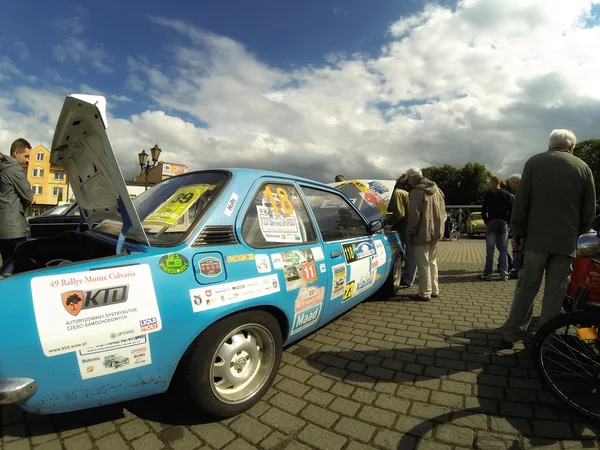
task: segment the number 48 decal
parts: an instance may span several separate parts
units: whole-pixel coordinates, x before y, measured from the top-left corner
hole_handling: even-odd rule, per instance
[[[346,285],[346,288],[343,296],[342,301],[343,302],[349,299],[354,295],[355,280],[351,281]]]

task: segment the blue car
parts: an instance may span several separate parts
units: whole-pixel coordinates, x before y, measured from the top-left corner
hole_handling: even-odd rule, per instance
[[[131,200],[106,132],[106,101],[100,96],[71,95],[66,98],[52,142],[51,163],[65,168],[88,231],[71,231],[51,239],[31,239],[18,247],[13,257],[0,267],[0,288],[3,298],[0,320],[0,404],[17,404],[25,411],[44,414],[78,410],[163,393],[175,379],[200,411],[215,418],[233,417],[254,405],[270,387],[280,364],[282,347],[301,339],[379,291],[394,295],[399,285],[403,248],[397,233],[384,233],[381,218],[368,222],[346,195],[331,186],[288,175],[254,170],[202,170],[167,179]]]

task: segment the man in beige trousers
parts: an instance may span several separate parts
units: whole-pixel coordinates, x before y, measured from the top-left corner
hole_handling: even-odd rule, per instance
[[[438,297],[440,293],[438,280],[437,247],[438,241],[443,237],[445,216],[446,218],[444,194],[434,182],[424,177],[420,169],[411,167],[407,172],[408,183],[412,186],[409,196],[408,220],[406,231],[408,245],[412,246],[418,271],[419,285],[419,292],[414,298],[418,300],[428,301],[433,297]]]

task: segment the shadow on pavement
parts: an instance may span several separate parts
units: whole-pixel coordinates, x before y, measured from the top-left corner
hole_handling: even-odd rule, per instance
[[[549,445],[576,438],[571,432],[563,433],[564,427],[553,429],[531,421],[539,412],[549,425],[568,420],[583,423],[584,419],[566,414],[564,409],[541,384],[536,375],[531,377],[534,365],[520,361],[532,361],[532,352],[526,348],[507,350],[500,348],[500,337],[488,329],[474,329],[452,335],[440,336],[440,348],[396,348],[391,350],[316,352],[301,348],[310,365],[333,377],[356,386],[381,382],[395,383],[399,386],[395,397],[412,401],[412,406],[399,416],[410,416],[412,424],[401,430],[404,434],[397,446],[398,450],[413,449],[422,439],[425,446],[435,431],[436,440],[477,449],[518,449]],[[448,378],[454,375],[476,371],[473,393],[464,390],[468,384],[455,381],[458,377]],[[595,448],[594,441],[583,442],[583,448]],[[431,399],[427,399],[424,387],[432,389]],[[447,385],[445,390],[439,390],[440,380]],[[459,395],[467,396],[463,407]],[[488,416],[492,422],[491,430],[487,424]],[[398,370],[401,363],[405,363],[402,369]],[[522,441],[528,438],[528,446]]]

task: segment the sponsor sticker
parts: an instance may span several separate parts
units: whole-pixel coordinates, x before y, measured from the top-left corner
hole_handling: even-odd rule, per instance
[[[299,291],[298,297],[296,298],[295,305],[295,312],[297,313],[307,309],[323,302],[325,289],[324,287],[302,287]]]
[[[280,270],[284,268],[283,260],[281,255],[280,253],[276,253],[271,255],[271,259],[273,264],[273,268],[276,270]]]
[[[176,253],[172,253],[164,256],[159,260],[159,266],[163,272],[170,274],[180,274],[186,271],[189,267],[189,263],[186,257],[180,254]]]
[[[312,254],[313,252],[314,261],[320,261],[324,260],[324,256],[323,251],[321,247],[313,247],[315,248],[311,248]]]
[[[253,261],[254,259],[254,254],[240,254],[236,255],[231,255],[226,257],[226,262],[229,263],[233,263],[249,261]]]
[[[234,191],[231,196],[228,202],[224,211],[224,214],[230,218],[234,210],[238,200],[238,196]]]
[[[344,293],[342,300],[342,302],[344,302],[348,300],[354,296],[355,281],[353,280],[346,284],[346,285]]]
[[[332,285],[332,292],[331,299],[333,299],[341,296],[345,293],[346,289],[346,265],[342,263],[332,267],[333,278]]]
[[[258,277],[227,283],[212,286],[209,288],[199,288],[190,290],[190,298],[193,312],[199,312],[224,306],[276,293],[280,291],[280,287],[277,274]]]
[[[207,257],[200,260],[198,264],[199,264],[200,272],[203,276],[210,278],[214,278],[222,273],[222,267],[221,262],[219,259],[212,257]]]
[[[150,318],[155,318],[156,322],[150,332],[159,331],[162,327],[150,267],[146,264],[89,271],[75,272],[58,275],[36,277],[31,280],[31,287],[35,317],[42,348],[46,356],[53,356],[77,351],[88,347],[106,343],[126,334],[141,333],[140,321]]]
[[[177,224],[179,220],[188,210],[211,186],[201,185],[190,185],[178,189],[168,200],[163,203],[143,221],[143,225],[155,225],[171,227]]]
[[[287,291],[291,291],[314,282],[318,281],[318,275],[314,259],[313,253],[311,249],[302,249],[283,252],[281,254],[283,264],[284,276]]]
[[[326,265],[323,263],[321,263],[319,267],[321,273],[325,273],[326,271]]]
[[[373,191],[379,194],[383,194],[389,191],[389,189],[380,183],[376,181],[372,181],[368,182],[368,187]]]
[[[295,210],[288,215],[281,213],[275,213],[273,208],[269,208],[266,206],[257,205],[257,209],[260,229],[264,237],[267,242],[278,242],[280,243],[301,242],[300,230]]]
[[[271,272],[271,265],[269,256],[265,254],[259,254],[255,255],[255,261],[257,269],[259,273],[267,273]]]
[[[292,335],[306,329],[311,326],[315,325],[318,321],[321,312],[322,306],[322,302],[299,312],[294,315],[294,320],[291,332],[289,333]]]
[[[142,334],[130,339],[122,340],[110,346],[100,346],[83,350],[77,352],[77,358],[81,376],[84,380],[113,374],[124,371],[151,364],[151,360],[150,345],[146,334]]]

